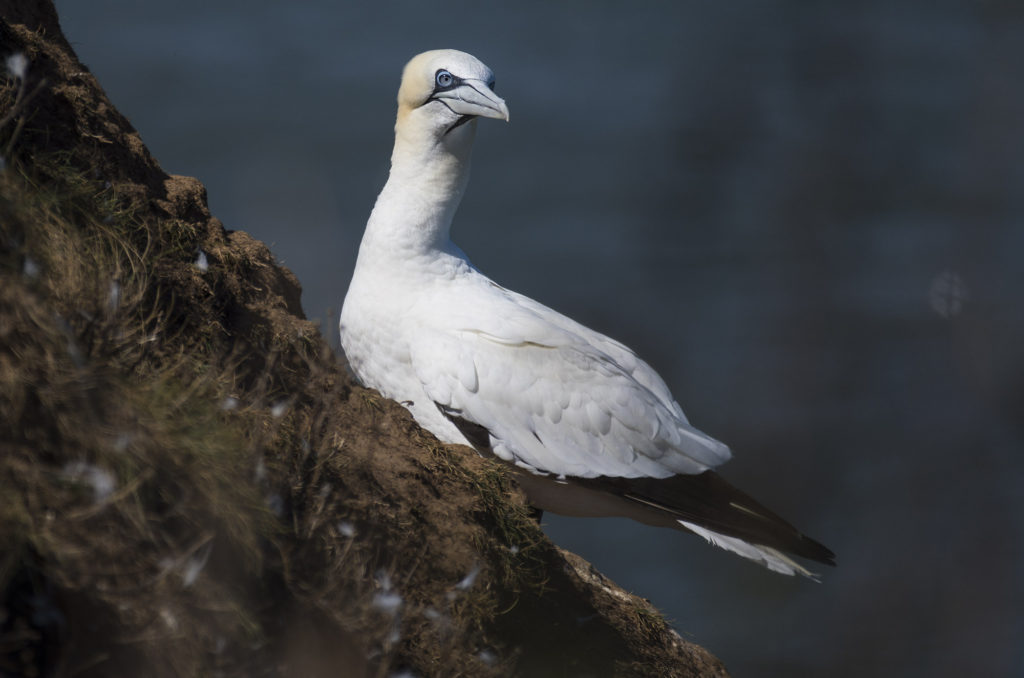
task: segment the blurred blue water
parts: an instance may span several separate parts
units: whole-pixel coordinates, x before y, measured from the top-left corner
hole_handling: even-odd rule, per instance
[[[489,275],[631,345],[663,374],[694,423],[731,445],[736,456],[723,473],[835,550],[841,564],[818,585],[782,578],[688,538],[624,521],[546,518],[548,534],[666,612],[681,632],[721,656],[736,676],[1024,675],[1024,426],[1024,168],[1024,6],[1008,2],[950,3],[670,3],[623,7],[615,3],[422,4],[408,1],[360,7],[326,1],[229,3],[96,0],[57,3],[68,38],[168,172],[198,176],[208,187],[212,211],[227,224],[264,240],[302,280],[307,315],[324,318],[340,308],[366,217],[387,174],[398,76],[407,58],[427,48],[454,47],[474,53],[492,67],[512,113],[510,126],[486,120],[480,127],[470,189],[456,220],[454,238]],[[967,301],[950,316],[950,279],[961,285]],[[337,342],[333,319],[324,329]]]

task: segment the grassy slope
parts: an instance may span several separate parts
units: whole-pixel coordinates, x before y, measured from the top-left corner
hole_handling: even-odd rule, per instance
[[[222,675],[375,676],[406,668],[418,675],[724,675],[721,665],[702,650],[680,640],[645,602],[625,594],[579,559],[556,549],[530,520],[522,498],[501,467],[464,449],[443,446],[416,426],[402,408],[352,384],[314,327],[301,318],[298,284],[261,243],[227,230],[207,211],[203,187],[191,178],[166,176],[60,35],[52,5],[33,1],[2,4],[0,44],[29,58],[27,77],[0,79],[0,147],[7,167],[0,172],[0,660],[0,673],[39,675]]]

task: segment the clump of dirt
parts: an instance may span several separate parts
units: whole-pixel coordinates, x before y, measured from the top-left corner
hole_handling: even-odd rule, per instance
[[[647,602],[630,595],[543,537],[504,467],[465,448],[440,445],[397,405],[353,384],[313,324],[302,318],[299,284],[263,244],[238,231],[228,231],[208,212],[203,185],[194,179],[166,175],[63,38],[50,0],[0,3],[0,59],[23,54],[0,78],[0,500],[0,675],[69,675],[382,676],[405,670],[419,676],[595,675],[723,676],[723,666],[703,650],[680,639]]]

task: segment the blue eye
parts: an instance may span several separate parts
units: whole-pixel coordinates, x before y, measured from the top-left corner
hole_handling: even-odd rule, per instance
[[[441,69],[436,74],[435,79],[437,86],[444,88],[451,86],[454,80],[454,76],[447,70]]]

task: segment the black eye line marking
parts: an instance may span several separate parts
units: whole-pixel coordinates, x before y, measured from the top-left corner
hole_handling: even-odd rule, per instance
[[[462,78],[452,73],[446,69],[438,69],[434,76],[435,86],[432,95],[439,92],[451,90],[463,84],[464,82]],[[442,72],[448,72],[452,79],[451,83],[447,86],[443,87],[437,84],[437,77]]]
[[[459,116],[455,123],[446,129],[442,136],[446,135],[453,130],[478,116],[468,115],[463,115],[455,114]],[[457,113],[443,100],[432,96],[429,101],[435,101],[443,105],[453,113]]]
[[[452,76],[452,82],[447,86],[443,87],[436,85],[437,75],[447,69],[439,69],[435,74],[435,87],[426,103],[433,101],[439,102],[451,111],[459,116],[455,123],[448,128],[443,134],[446,135],[453,130],[478,116],[470,115],[458,115],[443,99],[436,96],[440,92],[450,91],[460,86],[464,85],[469,87],[480,94],[486,97],[486,94],[480,90],[471,82],[465,80],[447,71]],[[485,83],[493,92],[494,80]]]
[[[446,135],[453,130],[471,120],[477,117],[473,115],[462,115],[455,123],[446,130],[444,134]]]
[[[470,81],[458,79],[458,85],[454,84],[448,87],[442,88],[438,87],[432,92],[431,96],[427,99],[427,104],[431,101],[437,101],[444,103],[442,98],[435,96],[440,92],[450,91],[458,86],[467,86],[483,96],[488,96],[479,89]]]

